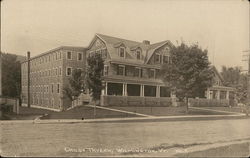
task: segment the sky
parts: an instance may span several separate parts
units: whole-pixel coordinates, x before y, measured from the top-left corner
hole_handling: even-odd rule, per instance
[[[206,0],[1,0],[1,51],[21,55],[26,55],[27,50],[31,52],[31,56],[35,56],[42,53],[60,46],[76,46],[87,47],[96,33],[104,34],[136,41],[148,40],[152,43],[169,40],[175,45],[182,41],[188,44],[198,43],[202,49],[207,49],[210,62],[220,70],[222,65],[229,66],[242,66],[245,71],[247,68],[247,62],[242,61],[249,52],[242,52],[249,49],[249,2],[246,0],[216,0],[212,1]]]

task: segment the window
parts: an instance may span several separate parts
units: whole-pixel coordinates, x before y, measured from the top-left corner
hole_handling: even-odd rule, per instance
[[[59,76],[61,76],[62,72],[62,68],[60,66],[59,68]]]
[[[67,52],[67,59],[72,59],[72,52]]]
[[[50,54],[48,57],[48,61],[50,61]]]
[[[169,56],[163,56],[163,63],[169,63]]]
[[[60,84],[58,82],[57,87],[57,93],[60,93]]]
[[[155,69],[150,69],[149,72],[149,78],[155,78]]]
[[[137,50],[136,52],[136,56],[139,61],[141,57],[141,51]]]
[[[125,57],[125,49],[126,48],[122,47],[119,49],[119,53],[120,57]]]
[[[107,49],[103,49],[102,52],[102,58],[105,58],[103,59],[107,58]]]
[[[82,53],[78,53],[78,60],[82,60]]]
[[[61,52],[59,52],[59,59],[61,59]]]
[[[55,72],[56,77],[58,74],[58,69],[56,67]]]
[[[136,77],[140,77],[140,76],[141,72],[140,74],[141,69],[138,67],[136,67],[134,71],[134,76]]]
[[[54,106],[54,99],[51,99],[51,106]]]
[[[66,71],[66,75],[69,76],[72,74],[72,68],[70,67],[68,67]]]
[[[125,66],[123,65],[119,65],[118,68],[117,74],[120,75],[124,75],[125,73]]]
[[[51,87],[51,93],[55,92],[54,91],[54,87],[52,82]]]
[[[109,67],[108,65],[104,65],[104,76],[107,76],[108,75],[108,71]]]
[[[58,58],[58,53],[56,51],[55,55],[56,61]]]
[[[155,54],[155,63],[160,63],[160,54]]]

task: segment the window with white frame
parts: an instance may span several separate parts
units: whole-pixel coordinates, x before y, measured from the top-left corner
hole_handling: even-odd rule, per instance
[[[119,50],[119,56],[125,58],[125,48],[124,47],[120,47]]]
[[[141,77],[140,74],[141,76],[140,70],[141,72],[141,68],[137,67],[135,67],[134,73],[134,77]]]
[[[104,76],[107,76],[108,75],[108,71],[109,67],[108,65],[104,65]]]
[[[72,57],[72,52],[68,51],[67,54],[67,59],[70,59],[71,61]]]
[[[51,87],[51,93],[54,93],[54,86],[52,82]]]
[[[102,49],[102,58],[105,58],[103,59],[107,58],[107,49]]]
[[[169,56],[164,55],[163,58],[163,63],[169,63]]]
[[[157,53],[155,55],[155,63],[160,63],[160,55],[161,54]]]
[[[149,69],[149,78],[155,78],[155,69]]]
[[[63,68],[59,67],[59,76],[63,75],[62,74],[62,69]]]
[[[53,108],[54,104],[54,99],[52,97],[51,101],[51,105]]]
[[[60,84],[58,82],[57,87],[57,93],[60,93]]]
[[[141,58],[141,51],[139,50],[136,51],[136,56],[139,61]]]
[[[59,55],[59,59],[61,59],[62,54],[60,50]]]
[[[118,65],[118,68],[117,75],[121,75],[124,76],[125,74],[125,66],[123,65]]]
[[[82,53],[78,53],[78,59],[79,61],[82,60]]]
[[[69,76],[73,75],[72,74],[72,68],[71,67],[67,67],[66,71],[66,75]]]

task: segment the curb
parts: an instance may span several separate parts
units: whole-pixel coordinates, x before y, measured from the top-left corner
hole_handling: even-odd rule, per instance
[[[213,120],[229,118],[237,118],[241,119],[248,118],[247,116],[239,115],[198,115],[196,116],[176,116],[150,117],[140,117],[122,118],[117,118],[93,119],[87,119],[83,120],[71,119],[56,120],[58,119],[43,120],[37,119],[34,123],[42,124],[61,123],[102,123],[113,122],[111,123],[120,122],[136,122],[157,121],[203,121],[208,119],[209,120]]]

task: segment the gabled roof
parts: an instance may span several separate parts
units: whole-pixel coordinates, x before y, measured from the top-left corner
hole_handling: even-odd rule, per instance
[[[215,66],[211,66],[211,68],[215,74],[219,77],[222,82],[224,82],[224,79],[218,71]]]
[[[155,50],[159,48],[168,43],[172,46],[171,42],[169,41],[161,41],[163,42],[159,42],[151,45],[150,46],[148,50],[148,53],[147,54],[145,63],[147,63],[149,61]]]
[[[174,45],[169,41],[164,41],[153,44],[144,44],[143,42],[139,42],[125,39],[119,38],[101,34],[96,34],[96,35],[90,44],[89,48],[91,46],[97,37],[103,41],[105,43],[111,58],[111,60],[114,59],[120,59],[120,57],[118,55],[116,48],[124,44],[126,51],[130,57],[129,59],[124,59],[130,61],[135,60],[135,62],[141,62],[139,61],[138,61],[132,52],[134,50],[141,47],[143,59],[143,63],[147,63],[153,54],[155,50],[166,44],[169,44],[170,46]]]

